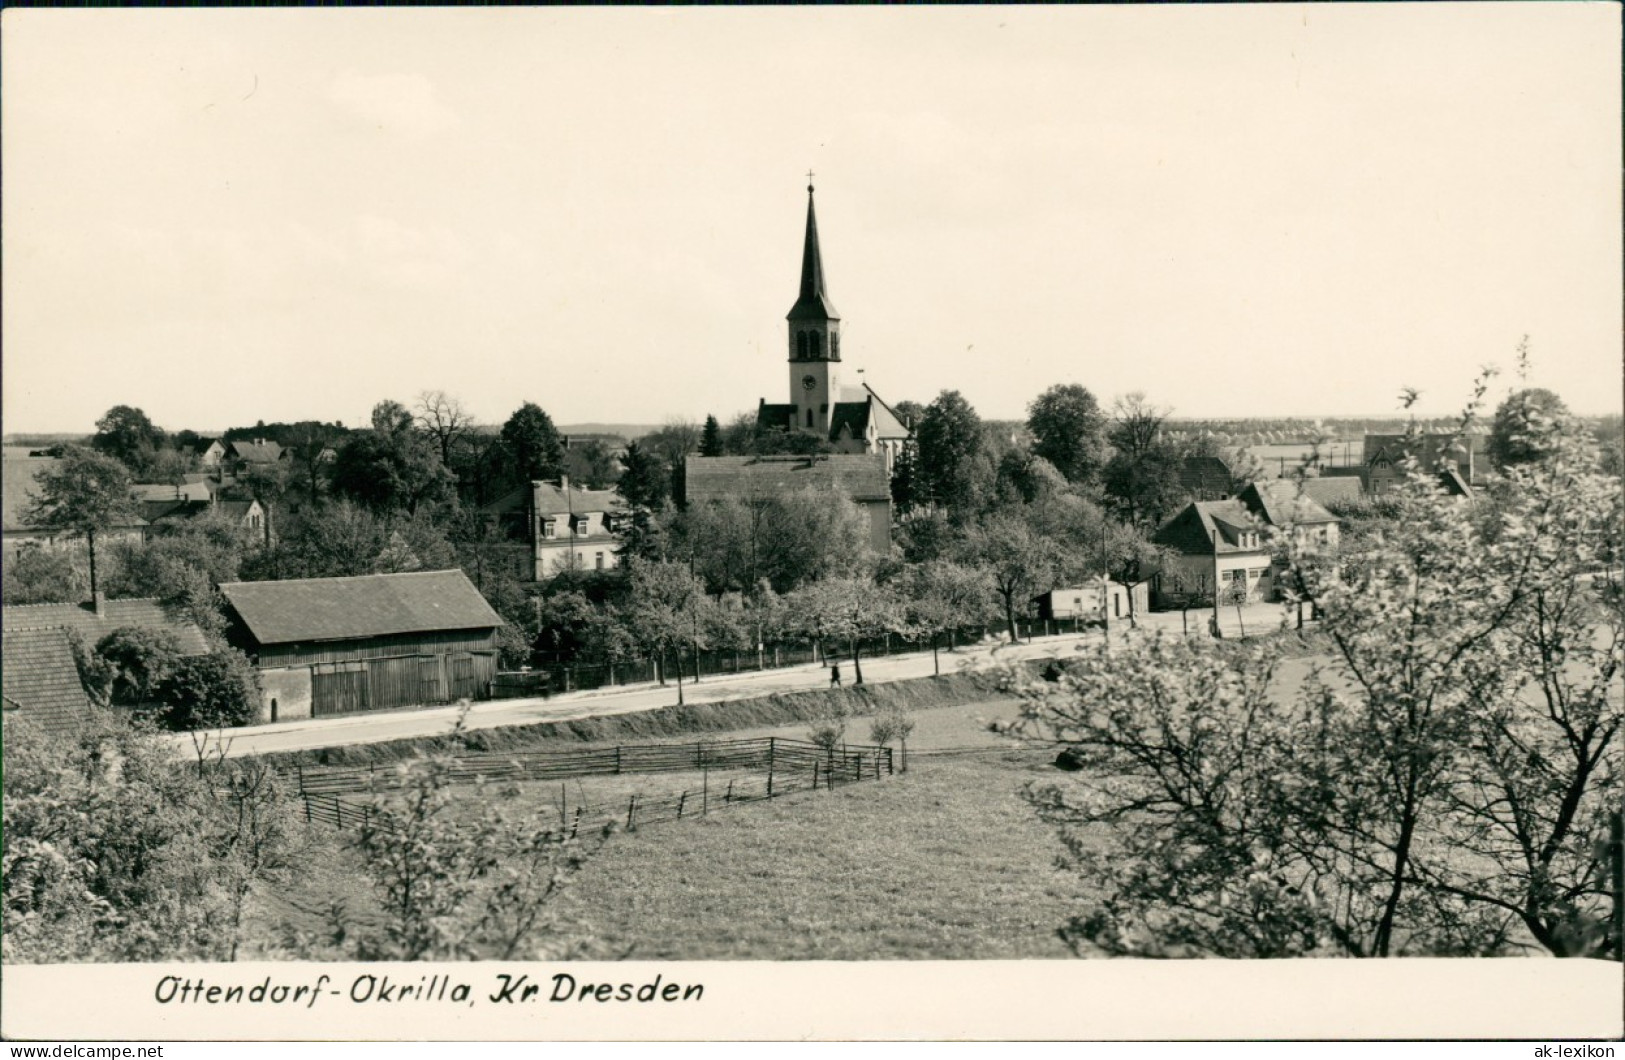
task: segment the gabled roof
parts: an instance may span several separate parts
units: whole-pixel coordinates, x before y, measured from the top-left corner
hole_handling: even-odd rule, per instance
[[[66,630],[59,627],[6,631],[3,640],[3,667],[0,672],[4,698],[25,716],[46,728],[57,731],[75,728],[90,718],[92,707],[83,687]]]
[[[1295,524],[1317,524],[1339,521],[1334,516],[1300,489],[1296,482],[1284,478],[1251,483],[1237,497],[1252,513],[1269,526],[1283,527]]]
[[[813,198],[813,189],[809,184],[808,191],[809,195],[799,298],[787,316],[789,320],[829,321],[839,319],[839,314],[828,297],[824,279]]]
[[[747,499],[795,493],[805,489],[842,492],[856,501],[890,500],[890,481],[882,454],[866,454],[760,457],[746,456],[688,457],[685,464],[686,495],[690,504],[733,498]]]
[[[843,429],[850,438],[861,440],[865,438],[870,419],[871,406],[869,402],[837,402],[831,410],[829,438],[837,441],[842,435]]]
[[[1261,538],[1258,547],[1244,548],[1240,546],[1240,533],[1257,531],[1257,525],[1246,507],[1238,499],[1220,501],[1192,502],[1162,525],[1151,539],[1154,544],[1162,545],[1188,555],[1214,555],[1216,540],[1218,554],[1246,553],[1263,554],[1269,550]]]
[[[237,619],[260,645],[360,639],[397,634],[501,627],[504,623],[460,569],[440,571],[223,584],[219,588]]]
[[[583,514],[621,511],[627,508],[624,498],[612,490],[589,490],[571,486],[566,489],[548,482],[532,482],[534,509],[538,515]]]
[[[175,634],[185,655],[206,655],[211,649],[201,630],[180,608],[152,599],[118,599],[103,601],[101,614],[97,613],[93,604],[44,604],[7,606],[0,608],[6,640],[18,630],[63,628],[76,631],[91,645],[116,628],[131,626],[164,630]]]
[[[251,441],[238,440],[231,443],[229,449],[234,458],[249,463],[276,463],[282,456],[285,450],[275,441],[255,439]]]
[[[1228,464],[1218,456],[1188,456],[1182,459],[1179,471],[1181,487],[1188,492],[1211,492],[1230,493],[1233,472]]]
[[[1302,483],[1304,494],[1320,505],[1360,500],[1363,494],[1363,482],[1358,476],[1330,476],[1323,474],[1318,477],[1304,479]]]
[[[164,520],[189,519],[209,510],[211,504],[205,500],[169,499],[167,500],[142,500],[141,505],[142,516],[149,524]]]
[[[791,404],[773,404],[764,402],[759,403],[757,425],[777,429],[793,429],[797,427],[795,406]]]

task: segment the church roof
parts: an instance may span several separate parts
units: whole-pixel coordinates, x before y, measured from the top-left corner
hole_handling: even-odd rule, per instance
[[[734,497],[747,499],[792,493],[809,488],[822,491],[837,490],[860,502],[890,500],[890,481],[883,457],[878,454],[822,454],[810,456],[738,457],[688,457],[685,466],[687,500],[692,504]]]
[[[824,280],[812,193],[814,188],[808,186],[809,197],[803,257],[800,293],[797,301],[787,316],[788,320],[813,320],[817,321],[838,320],[840,316],[828,296]]]

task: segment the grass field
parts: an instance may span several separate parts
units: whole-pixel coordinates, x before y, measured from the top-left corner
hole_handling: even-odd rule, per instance
[[[1054,932],[1088,897],[1081,881],[1054,868],[1061,844],[1019,797],[1025,781],[1051,775],[1050,752],[1015,748],[988,730],[988,723],[1014,717],[1017,703],[1005,700],[919,711],[910,749],[917,752],[908,773],[827,791],[804,791],[697,819],[660,823],[615,836],[582,872],[562,900],[562,920],[590,936],[599,955],[651,959],[753,959],[796,960],[1061,958],[1069,954]],[[299,891],[271,903],[270,918],[313,931],[331,898],[345,902],[347,919],[368,919],[371,902],[365,883],[346,854],[302,878]],[[581,789],[596,801],[638,791],[669,795],[697,781],[684,774],[590,778]],[[557,798],[557,785],[521,785],[519,792],[549,814]],[[742,731],[729,735],[805,737],[805,723]],[[969,757],[931,757],[930,751],[976,746],[987,752]],[[847,730],[854,742],[867,741],[867,720],[859,718]]]

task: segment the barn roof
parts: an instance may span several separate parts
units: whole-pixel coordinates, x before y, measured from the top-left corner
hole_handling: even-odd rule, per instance
[[[5,701],[31,720],[50,730],[71,730],[90,718],[92,707],[83,687],[66,630],[57,628],[7,630],[3,639],[3,668],[0,673]]]
[[[806,489],[843,492],[856,501],[890,500],[890,482],[883,456],[879,454],[823,454],[814,456],[757,456],[688,457],[685,465],[686,497],[691,504],[729,498],[746,498],[794,493]]]
[[[221,584],[220,589],[238,619],[260,645],[300,642],[346,640],[401,634],[500,627],[504,623],[462,571],[456,570]]]
[[[180,641],[182,652],[188,655],[204,655],[211,650],[201,630],[180,608],[154,599],[103,600],[99,614],[93,604],[58,604],[8,605],[1,609],[5,637],[9,640],[15,631],[59,628],[75,630],[91,645],[114,629],[132,626],[170,631]]]

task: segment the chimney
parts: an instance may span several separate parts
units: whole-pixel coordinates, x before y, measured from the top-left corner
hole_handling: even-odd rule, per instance
[[[99,617],[105,617],[106,611],[106,596],[104,592],[98,590],[92,594],[92,607],[95,614]]]

